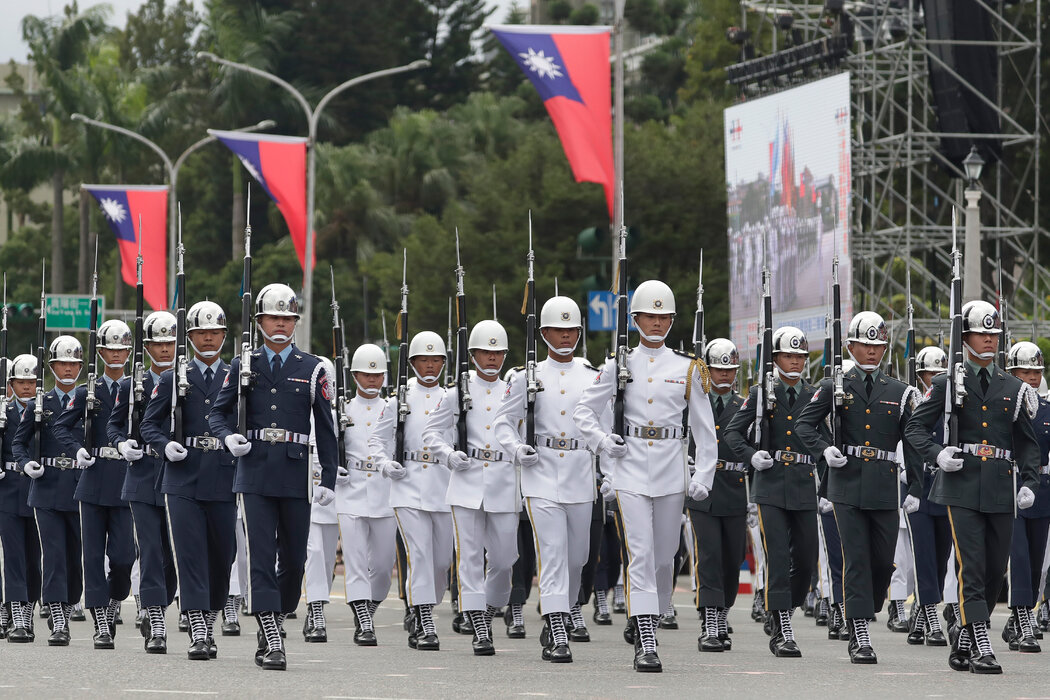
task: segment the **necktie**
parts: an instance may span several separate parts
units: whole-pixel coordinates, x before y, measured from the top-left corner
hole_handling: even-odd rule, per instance
[[[115,406],[117,399],[118,395],[119,387],[118,383],[115,381],[111,383],[111,400]]]
[[[789,407],[793,407],[797,396],[797,392],[794,386],[788,388]]]
[[[716,401],[716,416],[720,416],[724,409],[724,404],[723,399],[720,395]]]
[[[988,372],[987,368],[982,368],[979,372],[979,377],[982,389],[982,392],[987,392],[989,384],[989,379]]]
[[[272,361],[272,372],[275,377],[280,370],[282,365],[282,361],[280,355],[275,354]]]
[[[865,381],[867,396],[870,397],[873,387],[873,379],[871,374],[866,374]]]
[[[212,368],[208,367],[205,372],[204,376],[206,384],[206,387],[210,389],[213,380],[214,372]]]

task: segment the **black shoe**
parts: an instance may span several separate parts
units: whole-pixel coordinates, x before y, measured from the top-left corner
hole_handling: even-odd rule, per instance
[[[454,633],[458,634],[462,633],[462,628],[466,615],[461,612],[456,612],[452,619],[451,626]]]
[[[115,615],[113,625],[122,625],[123,623],[121,614],[119,608],[118,608]]]
[[[549,624],[546,618],[544,618],[539,637],[540,646],[546,649],[552,646],[552,638]],[[543,660],[549,660],[548,658]]]
[[[263,658],[266,652],[268,647],[262,630],[257,630],[256,634],[257,642],[257,648],[255,654],[255,664],[261,667]]]
[[[327,632],[326,628],[310,627],[308,631],[304,635],[304,641],[308,643],[327,643]]]
[[[623,632],[623,638],[626,643],[630,645],[635,645],[636,637],[637,637],[632,618],[629,618]]]
[[[70,616],[70,620],[79,622],[86,620],[86,615],[83,609],[74,609]]]
[[[908,645],[923,645],[925,642],[926,636],[923,629],[917,627],[909,632],[906,639]]]
[[[418,650],[431,651],[438,651],[440,647],[438,636],[435,634],[427,634],[425,635],[421,635],[416,638],[416,643],[414,648]]]
[[[292,611],[288,613],[285,615],[286,619],[297,619],[297,615],[296,611]]]
[[[626,614],[627,610],[625,602],[614,602],[612,605],[612,612],[616,614]]]
[[[402,622],[403,630],[407,632],[411,632],[414,615],[412,609],[406,606],[404,613]]]
[[[275,649],[264,654],[261,665],[264,670],[286,670],[287,666],[286,656],[284,651],[280,649]]]
[[[943,647],[948,646],[948,641],[942,631],[934,631],[926,635],[925,642],[925,646],[938,647]]]
[[[146,640],[144,645],[146,653],[151,654],[166,654],[167,650],[166,641],[166,636],[152,636]]]
[[[952,670],[959,671],[965,671],[969,670],[969,666],[970,650],[960,650],[958,647],[958,634],[952,639],[951,648],[948,659],[949,666]]]
[[[779,632],[771,638],[769,644],[770,649],[774,656],[780,658],[798,658],[802,656],[801,652],[796,642],[792,640],[785,640]]]
[[[640,646],[636,651],[633,664],[634,671],[648,673],[658,673],[662,672],[662,664],[656,652],[643,653]]]
[[[187,652],[187,656],[189,660],[208,660],[211,658],[209,653],[208,646],[206,641],[198,641],[192,643]]]
[[[676,615],[673,614],[661,615],[658,625],[659,629],[678,629],[679,627]]]
[[[93,645],[95,649],[114,649],[115,647],[113,636],[109,634],[95,634],[93,638]]]
[[[827,628],[827,638],[830,640],[839,640],[840,631],[838,626],[831,624],[829,624]]]
[[[354,644],[360,646],[377,646],[377,639],[374,630],[358,630],[353,637]]]
[[[1035,637],[1033,636],[1019,638],[1017,641],[1017,650],[1022,653],[1037,653],[1041,652],[1041,647]]]
[[[994,655],[989,654],[984,656],[976,657],[971,656],[969,660],[969,669],[971,673],[978,674],[1002,674],[1002,668],[997,661]]]
[[[765,619],[763,623],[763,630],[767,636],[772,636],[775,628],[774,614],[767,613],[765,616]]]
[[[222,636],[240,636],[241,632],[241,628],[239,622],[235,621],[224,621],[221,627],[221,632]]]
[[[70,642],[70,635],[68,629],[63,629],[63,630],[52,632],[48,639],[48,646],[68,646]]]
[[[722,633],[718,635],[718,640],[722,643],[724,651],[730,651],[732,648],[732,640],[728,633]]]
[[[549,650],[548,656],[548,660],[553,663],[572,663],[573,661],[572,655],[569,646],[565,644],[555,646]]]
[[[716,636],[709,635],[706,631],[698,637],[698,650],[701,652],[721,652],[725,651],[723,642]]]
[[[8,633],[7,638],[8,643],[28,643],[32,641],[29,633],[27,629],[19,627],[14,628]]]
[[[1018,625],[1016,615],[1016,609],[1008,619],[1001,633],[1002,640],[1010,645],[1010,649],[1016,651],[1017,649],[1016,641],[1019,634]]]
[[[851,663],[856,664],[877,664],[877,656],[871,646],[856,646],[851,644],[849,651]]]
[[[183,612],[179,613],[178,626],[178,630],[181,632],[189,632],[189,625],[188,616]]]
[[[492,641],[489,639],[480,640],[475,637],[472,641],[473,654],[476,656],[491,656],[495,655],[495,649]]]
[[[513,616],[512,605],[508,605],[504,611],[503,615],[503,619],[506,626],[506,634],[508,638],[515,639],[522,639],[526,638],[526,629],[524,625],[515,625]]]
[[[209,659],[213,659],[217,658],[217,646],[213,637],[207,637],[205,641],[208,646]]]
[[[579,628],[573,628],[569,633],[569,639],[574,642],[590,642],[591,638],[589,631],[586,627],[581,627]]]
[[[907,633],[909,630],[909,624],[907,620],[896,619],[891,617],[891,618],[887,620],[887,627],[890,631],[898,633]]]
[[[595,624],[603,626],[606,625],[612,625],[612,619],[610,613],[600,613],[598,609],[595,609],[592,618]]]

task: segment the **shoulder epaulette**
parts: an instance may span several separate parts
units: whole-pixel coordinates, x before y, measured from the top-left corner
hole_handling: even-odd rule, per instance
[[[594,366],[588,362],[585,362],[580,364],[586,369],[588,369],[596,373],[600,372],[602,370],[598,367]]]
[[[696,355],[693,353],[687,351],[671,348],[672,352],[673,352],[677,355],[687,358],[691,360],[696,359]]]
[[[525,370],[525,366],[515,366],[510,369],[509,372],[521,372]]]

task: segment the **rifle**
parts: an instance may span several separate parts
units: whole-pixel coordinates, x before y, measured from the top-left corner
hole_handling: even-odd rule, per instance
[[[189,387],[189,383],[187,374],[190,360],[187,343],[185,273],[184,272],[184,249],[181,232],[181,204],[179,205],[178,236],[176,249],[177,263],[175,292],[177,308],[176,313],[176,345],[174,383],[172,410],[172,425],[173,441],[185,445],[185,429],[183,410]]]
[[[962,292],[961,263],[962,255],[957,246],[957,212],[953,205],[952,214],[952,261],[953,259],[950,305],[951,320],[948,357],[949,363],[945,402],[945,415],[944,434],[945,446],[960,446],[958,409],[963,405],[967,392],[964,385],[966,370],[963,354],[962,339]]]
[[[830,283],[827,288],[828,296],[828,304],[825,315],[825,335],[823,353],[823,379],[832,379],[834,366],[832,344],[832,315],[831,311],[832,305],[830,292],[831,292]]]
[[[143,335],[144,331],[143,312],[144,297],[142,272],[143,260],[141,251],[142,239],[141,215],[139,221],[138,244],[138,252],[136,260],[136,328],[133,347],[133,367],[129,397],[128,420],[128,439],[139,441],[140,446],[140,427],[144,406],[144,383],[145,373],[143,347]]]
[[[908,386],[917,386],[915,331],[914,326],[914,308],[911,293],[911,284],[910,267],[911,259],[909,250],[907,254],[906,285],[907,307],[906,305],[907,323],[906,349],[907,367],[907,380]]]
[[[616,344],[615,348],[616,378],[617,383],[614,401],[614,414],[613,433],[625,440],[626,434],[625,411],[626,386],[631,380],[631,374],[627,364],[628,348],[628,295],[626,241],[627,231],[623,216],[623,206],[621,201],[621,216],[618,245],[617,290]]]
[[[452,326],[453,303],[452,298],[448,297],[448,316],[446,346],[446,360],[444,364],[444,386],[452,386],[454,381],[453,370],[454,372],[455,358],[453,352],[453,335]]]
[[[527,257],[527,277],[523,310],[526,316],[526,361],[525,366],[526,388],[526,416],[525,421],[526,429],[525,444],[535,448],[535,406],[537,395],[541,389],[536,375],[537,357],[536,332],[536,310],[534,268],[535,257],[532,242],[531,210],[529,216],[529,247]]]
[[[694,317],[693,340],[693,353],[695,357],[702,358],[706,342],[705,323],[703,303],[703,297],[704,289],[702,280],[703,272],[703,251],[701,248],[700,256],[697,295],[697,309]],[[689,428],[689,409],[687,405],[683,410],[682,422],[683,428],[688,436],[688,456],[695,459],[696,446]]]
[[[97,265],[97,238],[96,236],[94,269],[92,277],[92,296],[90,304],[90,321],[88,351],[85,361],[88,365],[88,371],[86,379],[86,397],[83,422],[84,428],[84,448],[90,453],[93,448],[93,418],[98,409],[98,402],[96,397],[95,388],[97,377],[97,346],[98,312],[97,284],[98,280]],[[0,344],[4,346],[0,352],[6,359],[6,307],[3,332],[4,337]],[[6,365],[4,375],[4,385],[6,388]],[[6,298],[6,277],[5,279],[5,300]]]
[[[841,448],[842,434],[842,414],[845,398],[844,383],[844,373],[842,369],[842,335],[841,312],[841,291],[839,277],[839,260],[836,254],[832,262],[832,351],[833,365],[832,372],[834,392],[831,407],[830,421],[832,445]]]
[[[472,407],[469,385],[469,370],[468,333],[466,315],[466,304],[464,286],[464,270],[461,263],[458,229],[456,229],[456,247],[457,265],[455,270],[457,278],[456,310],[457,320],[457,371],[458,403],[459,415],[457,421],[457,450],[465,453],[468,451],[467,414]]]
[[[386,374],[381,396],[383,398],[388,398],[391,394],[392,384],[393,380],[391,372],[390,345],[388,339],[385,318],[385,310],[381,310],[381,316],[383,331],[383,347],[386,357]]]
[[[3,286],[4,284],[3,295],[2,324],[0,327],[0,381],[2,381],[4,389],[0,395],[0,430],[4,430],[6,426],[6,420],[8,403],[9,402],[7,388],[9,376],[9,363],[7,358],[8,346],[8,339],[6,293],[6,273],[4,273]]]
[[[42,259],[41,298],[38,326],[37,361],[36,386],[34,410],[34,418],[37,441],[35,451],[35,460],[38,464],[42,464],[42,448],[44,409],[44,378],[46,331],[46,296],[45,292],[46,270],[46,264]]]
[[[397,422],[395,432],[395,442],[394,461],[404,465],[406,455],[405,446],[405,431],[407,419],[410,412],[407,401],[408,361],[408,296],[409,290],[407,284],[407,248],[403,252],[403,277],[401,291],[401,306],[396,325],[396,332],[399,342],[399,354],[397,388],[397,399],[398,405]]]
[[[333,317],[333,324],[332,328],[333,338],[335,375],[334,381],[335,387],[335,402],[337,413],[337,437],[339,461],[342,467],[345,459],[345,429],[350,426],[348,400],[347,396],[349,383],[347,374],[350,364],[342,326],[339,316],[339,305],[336,298],[334,283],[334,268],[330,265],[330,273],[332,297],[331,306]]]
[[[1007,365],[1007,355],[1011,344],[1011,340],[1008,328],[1007,315],[1007,302],[1004,295],[1003,288],[1003,275],[1001,251],[1000,252],[998,262],[998,307],[1001,323],[1001,336],[998,351],[997,360],[1000,368],[1005,368]]]
[[[764,266],[762,272],[763,306],[760,331],[762,337],[759,355],[761,366],[761,374],[757,383],[756,406],[756,442],[761,450],[768,452],[771,444],[771,423],[776,408],[775,385],[772,352],[772,304],[770,287],[771,281],[769,268]]]
[[[237,430],[243,436],[247,436],[247,396],[251,378],[252,332],[251,241],[250,210],[251,190],[249,182],[247,191],[246,222],[244,234],[244,255],[242,277],[242,331],[239,375],[238,379]]]

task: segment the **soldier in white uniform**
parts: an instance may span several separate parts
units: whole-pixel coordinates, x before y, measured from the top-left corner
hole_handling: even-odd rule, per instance
[[[336,502],[343,545],[346,599],[354,611],[357,623],[354,642],[361,646],[375,646],[377,642],[373,621],[374,612],[389,592],[395,555],[395,542],[397,526],[390,503],[391,482],[379,474],[380,463],[370,450],[369,439],[378,426],[380,417],[388,401],[379,396],[385,381],[386,356],[378,345],[364,344],[356,350],[351,361],[351,369],[356,386],[356,394],[349,404],[351,424],[346,433],[348,479],[336,487]]]
[[[535,403],[536,448],[524,443],[526,408],[526,377],[523,368],[517,368],[511,376],[496,421],[496,434],[505,452],[512,455],[521,467],[521,488],[532,527],[540,569],[540,608],[547,621],[541,639],[543,659],[558,663],[572,662],[564,618],[575,608],[579,611],[578,597],[582,570],[589,557],[591,521],[596,494],[592,456],[572,418],[572,413],[584,390],[593,383],[597,370],[574,355],[582,330],[581,311],[574,300],[557,295],[546,302],[540,311],[540,334],[549,351],[546,359],[536,364],[536,376],[541,388]],[[602,429],[607,432],[612,424],[607,410],[602,417]]]
[[[649,280],[637,286],[629,308],[640,333],[640,345],[630,351],[627,362],[631,377],[625,395],[625,436],[609,433],[600,420],[616,391],[617,369],[614,357],[607,360],[593,384],[586,389],[572,414],[589,447],[599,454],[607,478],[601,488],[604,493],[614,489],[619,505],[625,538],[628,611],[635,629],[635,670],[643,672],[659,672],[663,669],[656,651],[655,625],[660,613],[668,607],[673,589],[673,560],[679,544],[685,492],[698,501],[707,498],[714,479],[717,447],[712,410],[707,394],[710,384],[709,370],[701,360],[668,348],[663,342],[674,320],[675,302],[671,289],[661,281]],[[688,407],[688,424],[696,445],[694,477],[689,478],[681,417]]]
[[[398,400],[390,400],[381,413],[378,425],[369,438],[369,453],[381,460],[380,473],[390,480],[390,504],[406,549],[408,569],[406,584],[407,603],[413,609],[414,619],[408,640],[409,647],[420,650],[439,650],[440,645],[432,615],[433,608],[442,599],[446,586],[446,575],[451,563],[453,550],[452,517],[445,496],[449,481],[449,467],[423,444],[423,430],[428,419],[445,395],[445,389],[438,384],[445,358],[445,345],[440,336],[431,331],[423,331],[414,336],[409,346],[409,361],[416,378],[408,380],[406,400],[409,408],[405,428],[405,464],[396,462],[393,454],[398,413]]]
[[[454,443],[455,428],[459,415],[459,386],[451,387],[427,422],[423,441],[451,470],[446,499],[452,509],[457,551],[456,561],[459,589],[459,609],[470,617],[474,631],[473,649],[476,656],[489,656],[496,653],[491,638],[491,623],[497,609],[509,603],[512,584],[512,568],[517,558],[517,533],[521,498],[513,455],[501,449],[495,430],[495,418],[507,385],[499,376],[508,348],[506,330],[495,320],[483,320],[476,324],[469,335],[468,349],[476,369],[469,372],[469,384],[472,406],[467,415],[467,452],[459,450]]]

